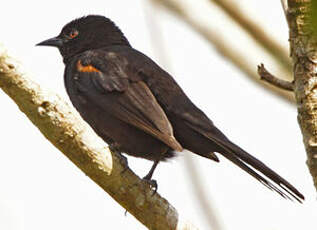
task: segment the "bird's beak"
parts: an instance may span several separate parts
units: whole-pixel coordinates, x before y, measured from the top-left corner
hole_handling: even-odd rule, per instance
[[[62,46],[63,45],[63,41],[62,39],[58,37],[53,37],[55,38],[51,38],[41,42],[35,45],[38,46],[51,46],[58,47],[58,48]]]

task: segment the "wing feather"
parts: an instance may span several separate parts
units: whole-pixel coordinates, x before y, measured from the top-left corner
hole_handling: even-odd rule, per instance
[[[82,62],[88,64],[94,68],[98,69],[98,72],[86,73],[79,72],[78,81],[82,96],[86,97],[91,102],[95,104],[108,113],[125,122],[137,128],[142,130],[163,142],[176,151],[182,151],[182,147],[175,138],[173,134],[173,129],[165,113],[148,87],[141,79],[129,79],[129,74],[122,61],[119,61],[115,58],[110,59],[106,58],[104,65],[94,65],[94,58],[90,62],[86,60]],[[97,63],[101,63],[99,59]]]

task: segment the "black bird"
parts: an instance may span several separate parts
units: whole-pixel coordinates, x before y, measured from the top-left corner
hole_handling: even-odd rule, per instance
[[[67,92],[73,104],[85,121],[89,123],[96,133],[108,143],[111,149],[134,156],[155,161],[150,171],[144,178],[150,182],[154,182],[152,175],[158,163],[174,156],[176,151],[188,150],[201,156],[219,162],[215,152],[219,153],[245,171],[270,189],[275,191],[285,198],[294,198],[300,202],[304,201],[304,196],[292,185],[260,161],[230,141],[199,108],[195,106],[171,76],[148,57],[133,48],[119,28],[108,18],[97,15],[90,15],[72,21],[64,26],[60,34],[56,37],[44,41],[38,44],[44,46],[54,46],[58,48],[66,65],[64,79]]]

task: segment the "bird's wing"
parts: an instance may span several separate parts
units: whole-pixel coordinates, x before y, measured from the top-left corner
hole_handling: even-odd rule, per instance
[[[138,72],[143,76],[160,104],[168,116],[174,116],[183,121],[183,125],[185,125],[195,132],[200,134],[219,147],[219,153],[255,178],[267,187],[275,191],[284,197],[289,198],[289,195],[300,202],[304,197],[295,187],[268,167],[262,162],[245,151],[230,141],[213,123],[206,115],[193,104],[171,76],[143,54],[136,52],[134,52],[129,56],[134,58],[130,58],[129,62],[133,63],[133,66],[143,70]],[[147,65],[140,66],[138,59],[145,59],[142,61],[147,63]]]
[[[87,98],[90,102],[95,104],[106,112],[127,123],[140,129],[158,139],[173,149],[179,151],[183,150],[181,146],[174,137],[172,127],[167,117],[150,90],[144,82],[140,79],[131,75],[128,70],[124,60],[121,60],[112,53],[110,55],[87,57],[79,58],[75,64],[78,73],[76,83],[78,89],[81,95]]]

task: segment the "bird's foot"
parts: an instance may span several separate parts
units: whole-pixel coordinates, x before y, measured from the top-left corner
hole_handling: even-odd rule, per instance
[[[158,187],[157,181],[153,179],[149,178],[146,176],[142,179],[142,180],[146,182],[146,183],[150,185],[150,187],[153,191],[152,196],[154,196],[156,194]]]

